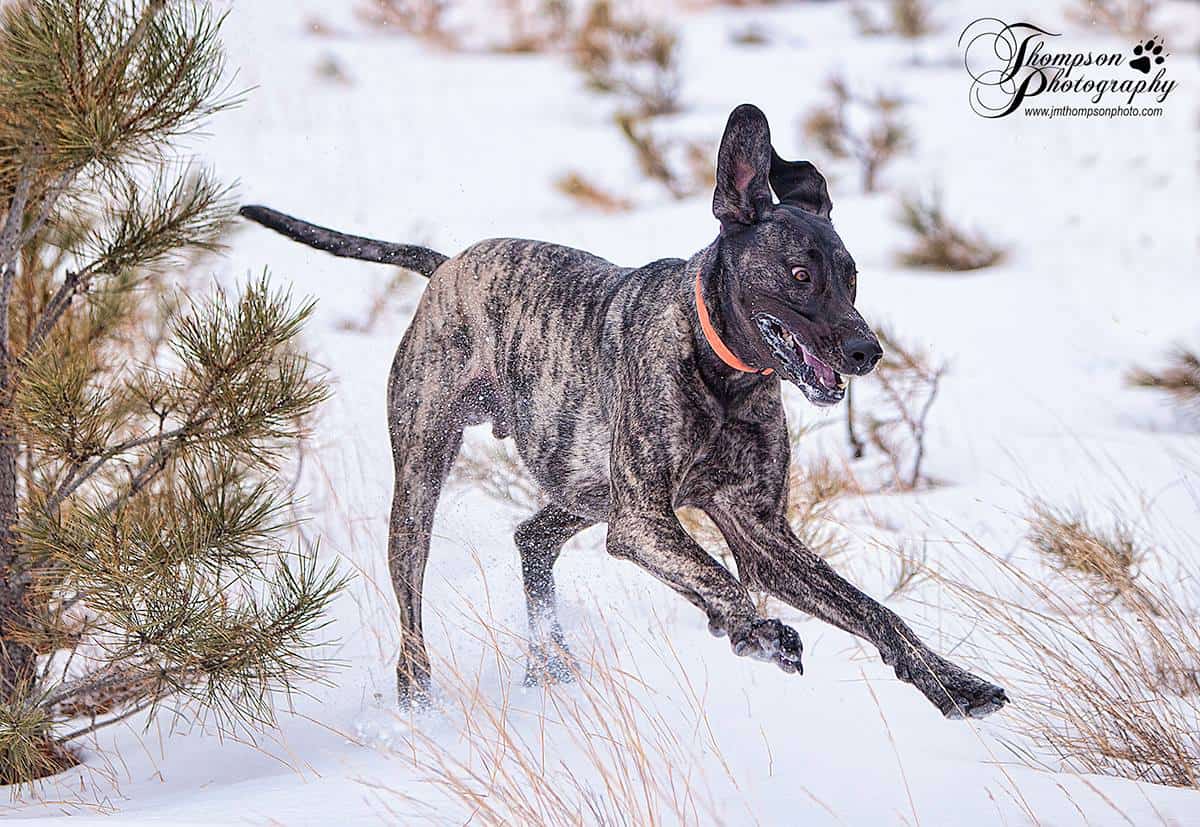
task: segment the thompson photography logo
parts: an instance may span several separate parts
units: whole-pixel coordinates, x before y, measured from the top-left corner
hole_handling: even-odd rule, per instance
[[[969,92],[971,109],[984,118],[1000,118],[1019,112],[1032,117],[1100,117],[1161,116],[1164,103],[1178,84],[1168,77],[1167,64],[1169,56],[1161,37],[1141,38],[1127,51],[1081,51],[1056,48],[1060,35],[1028,22],[1007,23],[994,17],[976,19],[963,30],[957,43],[964,53],[964,64],[972,82]]]

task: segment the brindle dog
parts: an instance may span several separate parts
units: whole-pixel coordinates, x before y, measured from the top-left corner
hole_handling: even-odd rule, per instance
[[[241,214],[308,245],[342,256],[395,264],[430,276],[430,283],[396,353],[389,380],[388,417],[396,473],[389,536],[389,563],[403,627],[398,673],[401,700],[419,699],[429,686],[429,662],[422,636],[421,593],[435,508],[466,426],[491,421],[496,437],[514,436],[521,458],[550,503],[516,529],[527,600],[533,657],[526,680],[533,683],[570,679],[571,661],[556,616],[552,568],[565,541],[592,524],[607,522],[607,551],[644,568],[705,612],[712,633],[729,636],[734,653],[773,662],[786,672],[800,672],[802,645],[796,632],[776,619],[760,617],[746,589],[752,586],[876,645],[884,661],[948,717],[984,716],[1008,702],[1004,690],[965,671],[929,649],[899,617],[846,581],[796,537],[786,521],[789,450],[779,380],[794,382],[814,406],[833,405],[845,395],[843,374],[866,375],[882,355],[877,339],[855,309],[856,267],[830,220],[831,204],[824,179],[810,162],[784,162],[773,150],[764,113],[744,104],[731,114],[719,150],[713,211],[721,226],[717,240],[688,260],[665,259],[637,268],[622,268],[587,252],[543,242],[507,239],[483,241],[450,259],[431,250],[344,235],[253,205]],[[707,553],[681,527],[674,510],[684,505],[702,508],[722,531],[736,560],[737,578]]]

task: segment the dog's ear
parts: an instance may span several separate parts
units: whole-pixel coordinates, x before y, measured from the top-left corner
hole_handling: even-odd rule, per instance
[[[770,184],[781,203],[794,205],[806,211],[826,219],[830,217],[832,206],[825,179],[812,163],[805,161],[790,162],[783,160],[772,148],[771,153]]]
[[[731,112],[719,149],[712,212],[721,223],[723,232],[756,222],[772,204],[769,180],[771,153],[769,126],[763,112],[751,104],[742,104]]]

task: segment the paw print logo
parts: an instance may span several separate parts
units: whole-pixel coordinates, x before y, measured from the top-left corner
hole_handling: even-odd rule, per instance
[[[1131,67],[1146,75],[1150,72],[1152,65],[1163,65],[1166,56],[1163,52],[1163,42],[1156,36],[1142,43],[1138,43],[1133,50],[1135,57],[1128,62]]]

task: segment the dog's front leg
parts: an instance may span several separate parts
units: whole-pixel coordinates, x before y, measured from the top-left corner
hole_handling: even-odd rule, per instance
[[[981,717],[1001,708],[1008,701],[1003,689],[975,676],[943,658],[925,645],[905,622],[836,573],[829,564],[806,547],[791,530],[781,513],[755,514],[730,506],[709,508],[709,512],[740,560],[750,563],[748,578],[772,595],[798,609],[867,640],[876,646],[884,662],[893,667],[899,678],[914,685],[948,717]]]
[[[608,531],[607,549],[613,556],[633,561],[672,588],[707,614],[710,631],[719,636],[728,635],[735,654],[773,662],[786,672],[802,671],[800,638],[794,630],[777,620],[761,618],[744,586],[723,566],[709,555],[689,537],[673,514],[621,509],[610,516]]]

